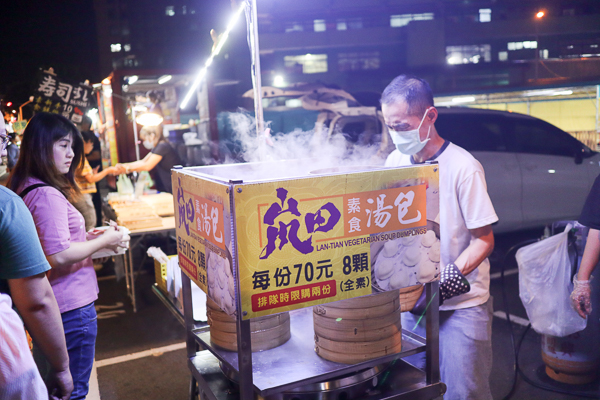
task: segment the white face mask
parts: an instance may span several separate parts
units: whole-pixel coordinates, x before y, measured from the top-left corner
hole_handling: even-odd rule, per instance
[[[146,149],[151,150],[154,148],[154,143],[151,141],[147,139],[143,141],[143,145]]]
[[[417,153],[423,149],[426,144],[430,139],[429,136],[431,128],[430,124],[427,137],[424,141],[421,141],[419,132],[426,115],[429,110],[428,107],[419,125],[416,129],[407,131],[397,131],[389,129],[389,132],[393,142],[401,153],[408,155],[412,155]]]

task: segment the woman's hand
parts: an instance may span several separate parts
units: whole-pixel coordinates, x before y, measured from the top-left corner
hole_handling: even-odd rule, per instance
[[[105,168],[106,173],[112,175],[116,175],[120,174],[118,168],[117,170],[116,166],[113,166]]]
[[[104,245],[103,248],[106,248],[118,253],[121,248],[126,248],[129,246],[129,242],[130,238],[129,235],[115,229],[109,228],[105,232],[99,239],[103,241]]]

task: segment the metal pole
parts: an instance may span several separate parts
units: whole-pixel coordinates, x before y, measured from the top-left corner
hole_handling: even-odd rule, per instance
[[[600,132],[600,85],[597,85],[596,88],[596,137],[594,138],[596,143],[596,148],[593,150],[598,150],[598,143],[600,140],[599,136]]]
[[[426,381],[429,385],[438,383],[440,381],[439,358],[439,282],[435,281],[425,285],[426,294],[426,298],[430,303],[426,313]]]
[[[136,160],[140,160],[139,146],[138,141],[138,135],[136,119],[135,107],[135,103],[131,101],[132,117],[133,122],[134,140],[136,156]]]
[[[258,25],[256,0],[248,0],[248,5],[250,8],[250,24],[249,29],[252,58],[252,74],[254,94],[254,103],[256,122],[257,138],[260,138],[264,131],[264,122],[262,102],[261,67],[260,69],[260,55],[258,35]]]
[[[600,85],[599,85],[597,86],[596,87],[596,132],[600,133]]]

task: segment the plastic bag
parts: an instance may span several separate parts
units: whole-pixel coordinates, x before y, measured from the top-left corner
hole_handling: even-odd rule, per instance
[[[121,195],[131,195],[135,192],[134,191],[133,185],[130,179],[124,174],[118,176],[117,183],[117,190],[120,196]]]
[[[586,320],[580,317],[573,309],[570,304],[570,294],[574,288],[571,279],[571,264],[568,253],[568,234],[572,227],[570,223],[562,233],[555,235],[536,243],[523,247],[517,251],[516,258],[519,268],[519,285],[520,297],[525,308],[533,329],[540,334],[563,337],[582,330],[586,328]]]

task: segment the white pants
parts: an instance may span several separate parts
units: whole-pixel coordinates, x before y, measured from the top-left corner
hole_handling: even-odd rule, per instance
[[[439,339],[440,369],[441,381],[447,385],[447,391],[444,395],[444,400],[492,400],[491,390],[489,382],[492,366],[492,352],[491,335],[493,315],[493,300],[491,296],[486,303],[473,307],[452,311],[439,311]],[[407,312],[402,314],[402,323],[403,329],[413,331],[421,336],[425,337],[425,318],[416,326],[419,317]],[[413,356],[406,359],[419,368],[425,368],[424,352]]]

